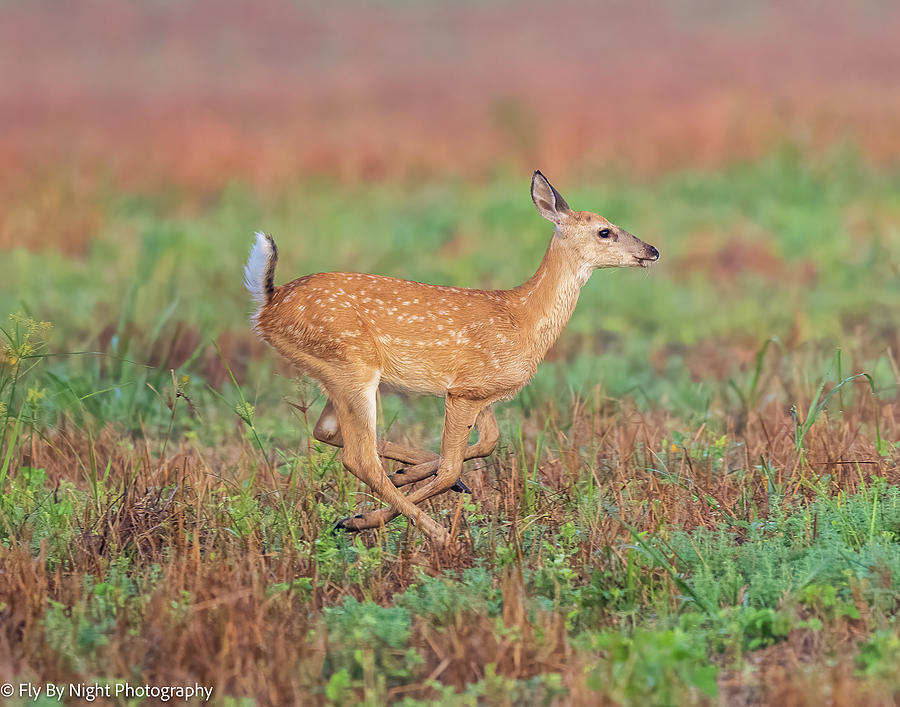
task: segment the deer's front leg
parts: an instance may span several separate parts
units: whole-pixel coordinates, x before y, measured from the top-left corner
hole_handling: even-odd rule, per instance
[[[410,493],[404,499],[416,505],[425,500],[448,490],[459,480],[466,451],[466,442],[479,412],[483,409],[484,403],[480,401],[476,402],[456,397],[448,394],[446,402],[446,412],[439,464],[435,478],[430,483]],[[399,514],[395,509],[388,507],[360,515],[341,522],[341,528],[355,531],[378,527],[387,523]]]
[[[369,487],[384,502],[390,504],[389,510],[405,515],[430,537],[437,547],[444,546],[450,537],[442,526],[405,497],[389,480],[378,457],[375,439],[375,386],[363,384],[354,387],[364,392],[336,398],[335,407],[338,413],[345,443],[343,449],[342,460],[346,468]],[[361,518],[351,518],[340,522],[337,526],[355,530],[363,529],[357,525]]]

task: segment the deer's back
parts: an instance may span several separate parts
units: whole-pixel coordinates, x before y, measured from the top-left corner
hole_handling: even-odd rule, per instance
[[[470,391],[472,395],[498,394],[509,387],[511,394],[527,381],[534,369],[523,357],[525,346],[509,292],[444,287],[374,275],[350,273],[321,273],[302,277],[276,289],[271,301],[260,311],[256,325],[263,337],[285,356],[297,361],[296,351],[326,361],[362,362],[381,371],[383,381],[392,387],[415,392],[442,394],[448,390]]]

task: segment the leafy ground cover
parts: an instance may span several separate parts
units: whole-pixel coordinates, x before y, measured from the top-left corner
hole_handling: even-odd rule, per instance
[[[561,188],[574,207],[594,208],[660,248],[663,258],[650,272],[599,272],[586,287],[571,324],[530,387],[498,410],[502,437],[498,452],[464,472],[473,496],[447,494],[428,507],[459,539],[453,556],[435,556],[417,532],[398,520],[379,533],[332,535],[333,522],[372,502],[330,449],[308,434],[323,400],[250,336],[240,273],[253,229],[273,232],[282,252],[278,280],[318,270],[362,270],[462,286],[503,287],[520,283],[538,264],[549,234],[527,198],[527,179],[502,171],[486,182],[351,184],[315,179],[263,192],[235,183],[201,203],[178,193],[109,189],[97,203],[92,239],[80,258],[21,248],[2,252],[0,402],[0,677],[16,681],[194,683],[213,685],[220,704],[595,704],[599,703],[892,704],[900,692],[898,607],[900,508],[897,330],[900,171],[868,166],[848,148],[813,157],[789,147],[720,172],[681,172],[650,180],[593,172]],[[383,397],[380,423],[385,436],[436,447],[441,401]]]

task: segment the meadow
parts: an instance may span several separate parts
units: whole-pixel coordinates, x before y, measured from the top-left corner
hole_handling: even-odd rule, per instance
[[[487,176],[348,182],[319,175],[264,189],[237,180],[211,193],[127,187],[111,180],[78,199],[69,180],[49,170],[28,183],[28,208],[6,215],[20,227],[63,220],[41,246],[2,251],[0,402],[0,668],[5,682],[209,684],[216,704],[800,704],[893,704],[900,692],[900,490],[896,303],[900,294],[900,169],[872,164],[847,145],[816,153],[790,144],[720,169],[682,169],[644,177],[621,168],[584,169],[555,181],[574,207],[598,211],[660,249],[662,259],[647,271],[598,271],[584,289],[574,316],[529,388],[497,409],[502,436],[497,452],[463,471],[472,495],[444,494],[427,507],[458,539],[452,555],[438,554],[401,518],[377,533],[331,533],[336,520],[377,504],[342,466],[337,452],[309,434],[325,400],[252,336],[240,272],[256,228],[273,233],[281,251],[277,282],[318,270],[364,271],[449,285],[498,288],[518,285],[536,269],[551,233],[528,199],[529,174],[505,167]],[[393,439],[437,449],[442,401],[385,395],[380,401],[379,432]]]

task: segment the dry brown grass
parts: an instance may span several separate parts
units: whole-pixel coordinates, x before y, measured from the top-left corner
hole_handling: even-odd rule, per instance
[[[147,439],[129,439],[108,426],[92,441],[80,430],[66,426],[19,449],[18,464],[45,468],[54,487],[89,489],[84,467],[91,453],[104,465],[109,461],[112,492],[97,506],[89,496],[76,506],[77,531],[64,556],[52,562],[30,550],[26,523],[2,555],[0,577],[0,678],[31,676],[44,681],[86,681],[96,674],[130,676],[151,683],[215,684],[217,693],[254,696],[260,704],[321,703],[320,674],[331,649],[317,612],[350,596],[390,605],[394,595],[413,584],[421,571],[431,574],[474,566],[479,558],[473,548],[471,519],[463,512],[458,521],[458,543],[452,555],[443,557],[412,541],[411,531],[389,526],[383,533],[405,536],[395,554],[385,553],[378,569],[361,582],[339,577],[322,582],[315,554],[268,547],[259,527],[240,538],[231,533],[226,500],[241,481],[256,476],[249,494],[265,507],[277,503],[275,491],[296,500],[297,535],[309,544],[328,531],[314,505],[339,495],[332,476],[320,483],[302,475],[292,490],[285,477],[272,477],[249,446],[233,444],[214,450],[182,445],[161,459],[152,454]],[[616,517],[599,508],[585,528],[572,563],[585,578],[592,569],[623,567],[629,534],[622,521],[636,529],[718,527],[726,518],[749,520],[747,498],[755,515],[768,513],[767,479],[757,467],[762,457],[775,469],[789,508],[811,501],[810,482],[828,476],[828,489],[846,494],[878,477],[900,484],[900,457],[878,455],[870,433],[876,409],[885,438],[900,438],[895,401],[877,402],[860,388],[856,404],[839,418],[817,422],[807,438],[806,464],[795,448],[791,417],[777,404],[728,418],[727,433],[733,443],[721,469],[691,453],[716,437],[702,426],[690,442],[649,459],[646,450],[660,450],[673,421],[664,411],[641,412],[625,401],[611,401],[593,409],[580,402],[567,410],[540,408],[525,422],[525,457],[507,447],[466,477],[499,546],[519,548],[519,562],[498,576],[504,631],[481,608],[456,614],[447,626],[414,620],[411,642],[423,657],[422,679],[390,688],[390,698],[433,696],[423,677],[460,688],[484,678],[488,663],[501,675],[520,679],[556,671],[569,690],[566,704],[592,704],[598,698],[585,684],[585,670],[600,657],[572,649],[562,614],[529,610],[520,569],[542,567],[542,545],[523,546],[523,529],[536,521],[551,529],[572,519],[570,500],[588,476],[603,487],[620,513]],[[867,684],[853,673],[852,650],[868,633],[868,622],[843,620],[815,632],[798,628],[786,642],[746,656],[745,668],[733,669],[723,656],[720,690],[728,704],[849,704]],[[52,601],[75,608],[84,597],[86,575],[103,576],[122,554],[130,556],[138,582],[158,573],[138,607],[119,613],[108,641],[86,664],[49,646],[42,622]],[[523,461],[528,469],[536,462],[539,485],[532,511],[524,511]],[[271,585],[310,576],[314,592],[269,592]],[[430,505],[429,512],[457,511],[459,496],[447,495]],[[535,434],[546,425],[553,440],[535,461]],[[681,483],[663,483],[647,466],[664,465]],[[652,581],[671,584],[672,578],[660,568]],[[890,696],[875,692],[871,704],[890,704]],[[378,533],[360,536],[369,548],[379,541]],[[618,615],[605,614],[601,622],[617,626]]]

